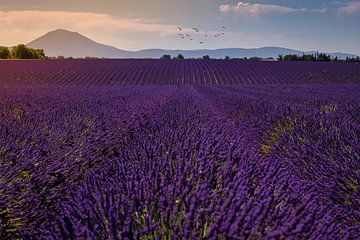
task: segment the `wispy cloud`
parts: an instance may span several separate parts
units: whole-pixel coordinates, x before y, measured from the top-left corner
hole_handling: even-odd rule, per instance
[[[342,15],[347,15],[360,14],[360,1],[356,1],[354,2],[350,2],[348,3],[344,6],[339,8],[339,14]]]
[[[286,14],[298,12],[303,12],[307,10],[305,9],[299,9],[286,6],[268,4],[252,3],[244,2],[239,2],[235,5],[231,4],[223,4],[219,6],[219,8],[220,12],[225,13],[234,13],[240,15],[246,16],[259,17],[264,15],[275,14]]]
[[[311,12],[319,13],[323,14],[328,12],[330,10],[326,7],[319,9],[313,9],[309,11]]]
[[[116,18],[106,14],[82,12],[47,11],[26,10],[28,11],[0,11],[0,24],[11,27],[21,27],[24,25],[42,27],[55,26],[59,25],[64,26],[80,27],[88,29],[101,27],[102,28],[120,29],[143,32],[148,32],[163,33],[167,31],[173,31],[176,26],[148,22],[142,19]]]
[[[119,18],[106,14],[86,12],[45,11],[32,10],[24,11],[0,11],[0,45],[5,45],[10,46],[21,43],[27,43],[48,32],[60,28],[78,32],[98,42],[115,46],[124,49],[134,50],[146,48],[178,48],[191,49],[202,48],[212,46],[216,48],[237,46],[248,47],[271,45],[279,42],[283,45],[288,41],[282,36],[273,35],[264,37],[264,35],[252,35],[226,31],[226,34],[220,38],[213,37],[219,32],[210,30],[197,33],[190,27],[183,26],[180,33],[177,25],[165,24],[150,21],[142,19],[128,18]],[[177,34],[187,34],[192,37],[183,39]],[[206,43],[200,46],[198,41],[203,41]],[[193,41],[188,40],[193,37]]]
[[[62,28],[83,33],[103,43],[125,45],[123,47],[134,48],[134,38],[151,40],[166,36],[173,36],[177,34],[177,25],[164,24],[143,20],[145,19],[121,18],[117,18],[110,15],[104,14],[85,12],[46,11],[27,10],[25,11],[0,11],[0,44],[15,44],[19,43],[19,38],[24,44],[51,30]],[[192,29],[184,29],[184,31],[189,31]]]

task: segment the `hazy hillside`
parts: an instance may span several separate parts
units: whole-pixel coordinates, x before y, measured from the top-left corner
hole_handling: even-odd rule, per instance
[[[51,31],[26,45],[33,48],[39,48],[44,49],[47,56],[60,56],[84,57],[88,56],[93,57],[116,58],[158,58],[166,53],[174,56],[180,53],[187,58],[197,58],[207,54],[212,58],[223,58],[227,56],[234,58],[253,57],[270,57],[277,58],[279,54],[285,55],[292,54],[300,55],[304,52],[297,50],[278,47],[268,47],[248,49],[240,48],[229,48],[210,50],[206,49],[196,50],[175,50],[153,49],[147,49],[139,51],[129,51],[123,50],[110,46],[98,43],[76,32],[72,32],[62,29],[57,29],[59,30]],[[356,55],[344,53],[329,53],[333,57],[337,56],[341,58],[352,57],[356,57]],[[310,51],[305,53],[311,53]]]

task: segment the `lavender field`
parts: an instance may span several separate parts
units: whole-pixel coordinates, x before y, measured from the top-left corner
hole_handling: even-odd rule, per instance
[[[65,61],[0,61],[0,239],[330,239],[359,239],[360,228],[360,65],[355,63],[259,62],[244,61],[155,60],[71,60]]]
[[[198,60],[188,59],[179,61],[173,60],[145,59],[100,59],[98,60],[33,60],[1,61],[0,66],[0,84],[5,85],[9,84],[28,85],[139,85],[154,84],[163,85],[202,84],[294,84],[335,83],[360,83],[360,62],[325,62],[255,61],[233,60],[226,61],[222,60]]]

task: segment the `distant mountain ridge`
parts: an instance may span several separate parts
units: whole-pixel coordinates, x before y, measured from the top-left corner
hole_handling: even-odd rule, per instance
[[[46,55],[54,57],[58,56],[73,57],[87,57],[120,58],[158,58],[164,54],[168,54],[174,56],[181,54],[186,58],[197,58],[208,54],[212,58],[223,58],[226,56],[233,58],[256,57],[271,57],[276,59],[280,55],[286,55],[290,54],[301,55],[305,52],[288,48],[274,47],[269,47],[245,49],[246,48],[227,48],[211,50],[207,49],[191,50],[177,50],[155,49],[148,49],[137,51],[128,51],[119,49],[115,47],[98,43],[76,32],[72,32],[63,29],[59,29],[54,31],[49,32],[27,44],[28,47],[44,49]],[[348,57],[357,57],[357,55],[346,53],[336,52],[338,53],[328,53],[333,57],[345,58]],[[306,54],[314,53],[316,51],[307,51]]]

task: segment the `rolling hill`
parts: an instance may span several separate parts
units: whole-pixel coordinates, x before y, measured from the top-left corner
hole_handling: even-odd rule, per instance
[[[181,53],[186,58],[197,58],[208,54],[212,58],[224,58],[225,56],[229,56],[233,58],[254,57],[270,57],[277,58],[279,54],[285,55],[290,54],[302,55],[303,51],[293,49],[277,47],[268,47],[247,49],[243,48],[228,48],[209,50],[211,49],[186,50],[147,49],[138,51],[127,51],[111,46],[98,43],[76,32],[72,32],[63,29],[59,29],[54,31],[49,32],[27,44],[28,47],[44,49],[47,56],[81,57],[92,57],[115,58],[158,58],[164,54],[168,54],[174,56]],[[339,58],[356,57],[356,55],[338,52],[329,54],[334,57],[338,56]],[[315,51],[309,51],[305,53],[311,53]]]

